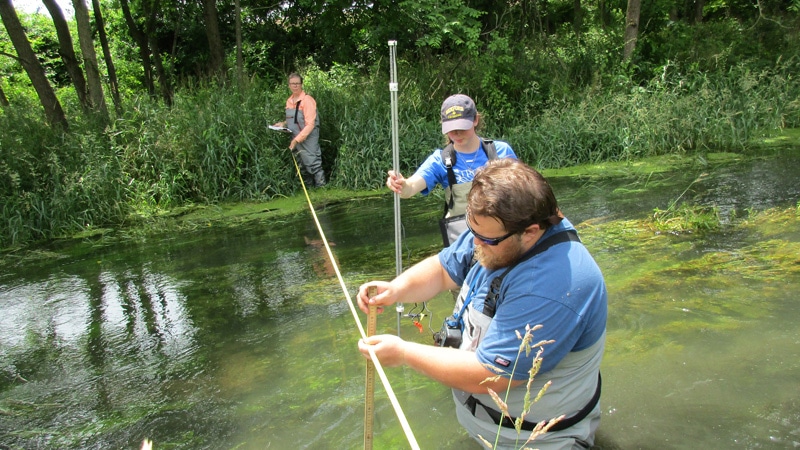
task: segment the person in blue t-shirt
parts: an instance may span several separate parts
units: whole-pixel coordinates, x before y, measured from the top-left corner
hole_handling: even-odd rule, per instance
[[[543,450],[591,448],[600,419],[600,365],[604,350],[607,314],[607,294],[603,274],[569,222],[560,212],[551,187],[538,171],[514,159],[493,160],[476,173],[467,200],[466,216],[469,229],[450,246],[405,271],[390,282],[372,281],[361,286],[357,297],[360,309],[367,313],[370,305],[378,305],[379,312],[392,303],[428,301],[442,291],[461,288],[453,313],[434,337],[437,346],[411,342],[394,335],[375,335],[358,342],[359,351],[368,359],[370,347],[385,367],[405,365],[451,388],[458,420],[473,438],[480,441],[479,435],[491,443],[498,439],[497,449],[517,449],[529,436],[531,431],[516,432],[513,421],[523,415],[522,430],[532,430],[537,423],[564,415],[563,419],[530,445]],[[526,386],[537,353],[521,351],[520,335],[525,335],[527,327],[535,328],[533,342],[545,341],[540,369],[530,386]],[[552,383],[544,395],[525,413],[526,393],[533,398],[548,381]],[[507,404],[509,419],[504,419],[489,390],[498,393]],[[369,298],[368,287],[377,287],[377,294]]]
[[[452,167],[455,185],[451,185],[447,168],[443,159],[443,149],[437,149],[428,157],[411,177],[406,178],[400,173],[389,169],[386,183],[387,187],[404,198],[409,198],[417,194],[428,195],[438,183],[445,189],[445,200],[447,204],[445,217],[464,215],[466,203],[466,196],[477,169],[485,165],[490,159],[501,158],[516,158],[516,154],[508,143],[501,141],[487,141],[480,138],[475,130],[481,124],[481,116],[477,111],[474,101],[468,96],[461,94],[449,96],[443,103],[441,109],[441,118],[442,134],[446,135],[448,141],[452,146],[455,161]]]

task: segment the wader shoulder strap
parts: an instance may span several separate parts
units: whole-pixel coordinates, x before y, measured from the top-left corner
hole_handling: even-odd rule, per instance
[[[493,140],[481,138],[482,142],[482,146],[486,154],[488,159],[491,160],[498,159],[497,152]]]
[[[446,217],[448,210],[454,207],[454,193],[452,188],[456,183],[456,179],[453,167],[456,162],[456,156],[457,152],[454,150],[454,146],[451,141],[442,151],[442,160],[447,171],[448,184],[450,187],[450,199],[445,199],[444,208],[444,213],[443,217]]]
[[[449,200],[445,199],[444,212],[444,218],[447,214],[448,210],[454,208],[454,193],[452,188],[456,183],[456,178],[453,169],[457,159],[457,154],[451,141],[442,151],[442,160],[447,171],[448,184],[451,186]],[[482,146],[488,160],[493,160],[498,158],[495,146],[493,140],[480,138]]]
[[[564,430],[578,423],[589,415],[597,404],[601,395],[601,377],[599,372],[598,377],[596,390],[593,396],[585,406],[573,416],[562,419],[548,430],[552,432]],[[470,395],[465,404],[473,415],[475,415],[476,406],[481,406],[493,420],[495,424],[508,428],[515,428],[516,419],[511,418],[477,400],[474,396]],[[521,429],[531,431],[537,426],[537,423],[527,421],[523,421],[521,425]]]
[[[493,317],[497,308],[501,284],[504,278],[515,266],[528,259],[547,250],[554,245],[568,241],[581,242],[575,230],[565,230],[552,235],[528,251],[516,262],[509,267],[501,274],[493,279],[490,286],[489,291],[484,301],[483,314],[489,317]]]

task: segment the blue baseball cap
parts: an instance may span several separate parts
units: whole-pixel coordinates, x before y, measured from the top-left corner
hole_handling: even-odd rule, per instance
[[[443,102],[441,109],[442,134],[446,134],[451,131],[458,130],[467,130],[473,128],[477,115],[476,107],[474,101],[468,96],[461,94],[457,94],[449,97]]]

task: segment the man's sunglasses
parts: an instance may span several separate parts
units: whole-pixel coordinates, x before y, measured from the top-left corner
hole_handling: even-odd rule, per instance
[[[503,236],[496,238],[488,238],[474,232],[471,227],[467,218],[466,223],[467,227],[472,234],[479,240],[485,244],[491,246],[496,246],[500,244],[500,243],[513,235],[519,232],[511,232]]]

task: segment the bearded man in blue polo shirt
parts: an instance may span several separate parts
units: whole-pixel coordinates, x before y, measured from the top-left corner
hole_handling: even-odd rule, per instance
[[[552,382],[546,393],[524,417],[523,430],[532,430],[538,422],[564,415],[563,419],[529,445],[543,450],[591,448],[600,419],[600,365],[604,349],[607,313],[607,294],[603,275],[569,221],[561,215],[551,187],[537,171],[515,159],[497,159],[477,172],[467,198],[467,223],[469,227],[450,247],[408,269],[390,282],[372,281],[361,286],[358,296],[359,307],[366,313],[372,303],[382,308],[393,303],[427,301],[445,290],[460,289],[453,315],[446,320],[435,346],[409,342],[393,335],[378,335],[359,341],[359,350],[368,359],[370,346],[383,365],[387,367],[405,365],[452,388],[457,418],[472,437],[493,443],[498,439],[497,449],[518,449],[531,432],[518,433],[512,423],[522,414],[527,390],[534,396],[545,383]],[[534,341],[553,341],[544,347],[542,365],[530,388],[526,386],[536,352],[520,352],[520,335],[539,324]],[[504,398],[509,387],[508,414],[505,418],[489,394],[489,388]],[[377,294],[370,299],[366,292],[371,285],[377,287]],[[488,365],[504,373],[500,378]]]

